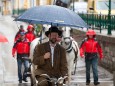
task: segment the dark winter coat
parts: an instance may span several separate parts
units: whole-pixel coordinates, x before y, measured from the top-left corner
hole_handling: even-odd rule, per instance
[[[67,75],[67,71],[68,71],[67,67],[66,52],[64,48],[58,44],[55,46],[54,51],[54,65],[52,68],[51,59],[51,58],[46,60],[45,58],[44,60],[44,54],[47,52],[51,51],[50,47],[49,42],[47,42],[36,46],[34,53],[33,63],[38,66],[36,72],[35,70],[35,75],[37,75],[44,74],[44,73],[49,75],[53,77],[58,77]]]

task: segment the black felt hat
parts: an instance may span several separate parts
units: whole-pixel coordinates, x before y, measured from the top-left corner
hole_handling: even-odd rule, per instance
[[[53,32],[59,33],[58,34],[59,36],[62,35],[62,31],[60,30],[55,26],[51,26],[48,31],[45,32],[45,35],[48,37],[49,34]]]

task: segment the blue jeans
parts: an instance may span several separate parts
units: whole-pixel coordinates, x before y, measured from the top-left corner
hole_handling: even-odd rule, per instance
[[[18,71],[18,75],[19,81],[22,81],[22,79],[26,79],[27,77],[27,73],[29,66],[29,61],[28,60],[24,60],[22,61],[21,59],[17,59]],[[22,74],[22,63],[24,66],[24,71],[22,76]]]
[[[90,68],[92,65],[93,74],[94,82],[98,82],[98,72],[97,68],[98,64],[98,57],[94,57],[96,58],[89,59],[85,58],[86,68],[86,82],[90,82]]]

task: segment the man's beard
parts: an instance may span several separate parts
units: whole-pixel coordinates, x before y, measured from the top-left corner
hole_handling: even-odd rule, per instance
[[[54,44],[58,41],[54,38],[49,40],[51,41],[50,42],[53,44]]]

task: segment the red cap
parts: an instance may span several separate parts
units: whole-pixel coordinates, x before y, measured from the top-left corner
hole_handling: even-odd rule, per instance
[[[34,29],[33,25],[30,24],[30,26],[29,24],[27,29],[28,31],[31,27],[32,28]]]
[[[88,30],[86,33],[86,35],[96,35],[95,31],[93,30]]]

